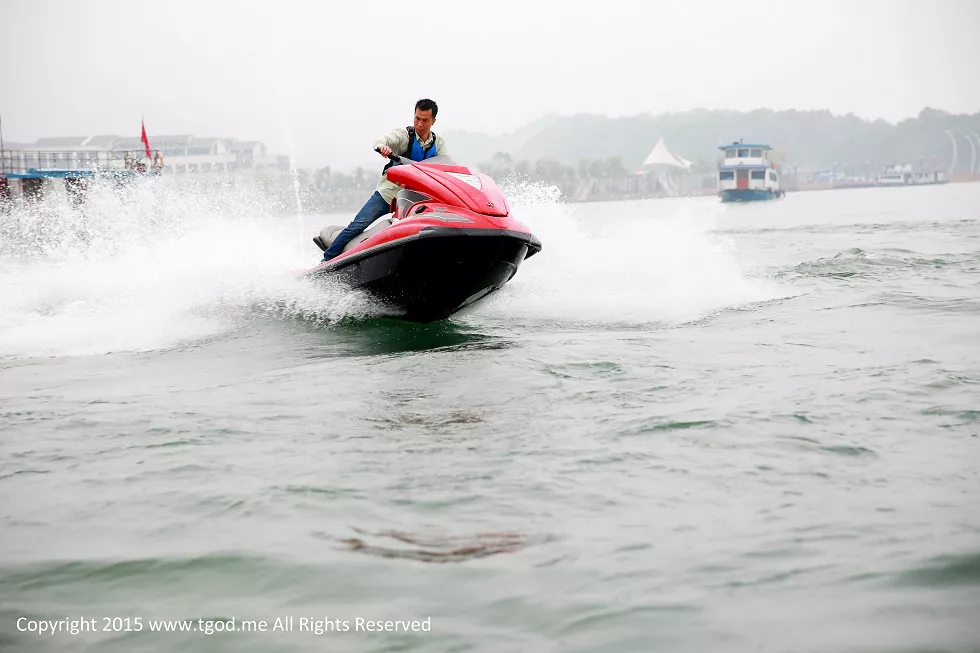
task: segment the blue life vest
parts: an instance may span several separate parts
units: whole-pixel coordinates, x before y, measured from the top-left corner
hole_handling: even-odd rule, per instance
[[[427,147],[423,147],[416,137],[416,133],[413,126],[406,127],[408,133],[409,141],[408,150],[398,155],[404,158],[409,158],[414,161],[422,161],[428,158],[434,157],[438,155],[436,144],[437,138],[434,132],[430,132],[432,139],[431,143]],[[383,169],[384,174],[394,163],[390,160]]]

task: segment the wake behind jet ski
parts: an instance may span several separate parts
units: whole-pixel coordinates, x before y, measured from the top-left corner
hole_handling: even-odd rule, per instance
[[[540,251],[543,245],[527,228],[510,216],[507,201],[491,178],[460,165],[444,154],[417,162],[393,154],[388,157],[394,165],[387,171],[387,179],[402,187],[391,201],[391,214],[377,221],[346,245],[341,254],[305,272],[304,277],[313,280],[332,279],[369,292],[386,304],[400,310],[402,319],[424,323],[444,319],[492,293],[513,278],[522,262]],[[324,228],[313,240],[325,252],[344,226],[331,225]]]

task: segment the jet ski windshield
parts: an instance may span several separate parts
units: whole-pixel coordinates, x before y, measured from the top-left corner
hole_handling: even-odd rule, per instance
[[[437,155],[437,156],[428,158],[418,163],[425,164],[433,164],[455,166],[459,166],[459,164],[448,155]]]
[[[411,165],[416,163],[425,164],[434,164],[439,165],[461,167],[461,164],[458,163],[448,155],[439,155],[416,162],[409,157],[404,157],[392,154],[389,157],[393,165]]]

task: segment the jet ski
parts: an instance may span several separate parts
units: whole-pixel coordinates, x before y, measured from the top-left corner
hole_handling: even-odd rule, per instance
[[[428,323],[444,319],[484,298],[514,278],[522,262],[541,251],[542,243],[525,226],[510,216],[508,202],[490,177],[460,165],[444,154],[418,162],[391,154],[392,165],[387,172],[387,179],[401,186],[391,203],[391,213],[378,220],[346,246],[341,254],[301,274],[307,279],[339,281],[353,288],[364,290],[394,309],[399,318],[413,322]],[[313,238],[315,244],[324,252],[345,226],[329,225]]]

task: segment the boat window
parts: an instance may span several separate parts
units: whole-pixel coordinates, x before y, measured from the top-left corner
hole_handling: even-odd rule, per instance
[[[723,171],[719,173],[719,179],[723,181],[726,180],[734,180],[734,171]]]
[[[762,153],[761,149],[752,149],[751,152],[751,157],[757,158],[761,158],[762,157]]]
[[[738,152],[738,157],[748,157],[749,150],[747,149],[739,149]]]
[[[728,150],[727,150],[725,154],[726,158],[735,158],[736,156],[736,150],[732,149]]]
[[[778,179],[777,178],[776,173],[772,172],[770,172],[769,175],[770,180],[774,182]]]
[[[752,170],[751,173],[751,179],[756,180],[765,180],[765,171],[759,170]]]

